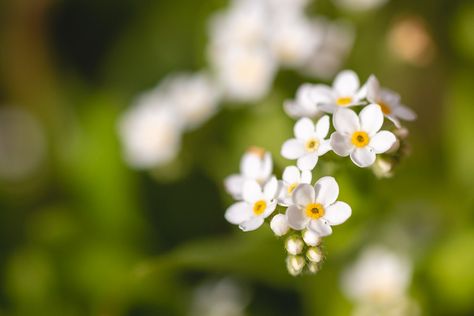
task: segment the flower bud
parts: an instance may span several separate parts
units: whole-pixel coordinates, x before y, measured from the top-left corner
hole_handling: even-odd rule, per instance
[[[388,178],[392,176],[392,171],[393,165],[389,160],[378,157],[377,157],[375,163],[372,165],[372,169],[375,175],[380,178]]]
[[[304,243],[302,239],[296,236],[290,236],[286,241],[285,247],[288,253],[292,255],[296,255],[301,253],[304,247]]]
[[[287,220],[285,215],[283,214],[276,214],[272,219],[270,223],[270,226],[272,230],[276,236],[282,236],[286,234],[288,232],[289,228]]]
[[[303,239],[305,243],[309,246],[316,246],[320,244],[321,242],[321,237],[316,233],[310,230],[306,230],[303,234]]]
[[[289,273],[294,276],[299,275],[302,271],[305,265],[305,259],[301,256],[288,256],[287,259],[287,268]]]
[[[307,257],[309,261],[317,263],[321,261],[322,259],[322,253],[319,247],[312,247],[308,249],[306,253],[306,257]]]
[[[319,264],[315,262],[310,262],[307,264],[307,268],[310,273],[313,274],[317,273],[319,270]]]

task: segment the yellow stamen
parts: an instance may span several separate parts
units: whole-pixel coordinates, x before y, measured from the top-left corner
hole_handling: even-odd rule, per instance
[[[267,206],[267,204],[264,200],[260,200],[256,202],[255,202],[253,207],[253,211],[255,215],[261,215],[265,210]]]
[[[288,186],[288,194],[292,194],[292,193],[298,185],[298,183],[292,183],[292,184]]]
[[[352,97],[340,97],[336,100],[336,104],[339,106],[344,107],[348,105],[352,102]]]
[[[385,102],[381,101],[379,101],[377,102],[380,107],[381,107],[382,112],[386,115],[392,114],[391,113],[392,111],[390,106]]]
[[[265,149],[260,147],[255,146],[251,146],[253,147],[248,148],[247,152],[250,153],[251,153],[261,158],[263,158],[265,154]]]
[[[323,205],[319,203],[311,203],[307,205],[305,211],[307,216],[313,219],[318,219],[325,215],[325,211]]]
[[[317,150],[320,144],[318,139],[312,138],[305,142],[305,147],[308,152],[313,152]]]
[[[369,137],[367,133],[363,131],[358,131],[354,133],[353,134],[351,140],[354,145],[359,148],[364,147],[369,144]]]

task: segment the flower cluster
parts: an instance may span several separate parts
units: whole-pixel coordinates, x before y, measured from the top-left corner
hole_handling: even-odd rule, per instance
[[[376,174],[382,174],[375,161],[382,159],[387,163],[395,158],[399,159],[403,152],[401,149],[407,132],[401,133],[401,120],[415,120],[415,113],[401,104],[399,94],[381,87],[375,76],[371,76],[364,85],[360,85],[358,76],[352,71],[346,70],[337,75],[332,86],[317,84],[303,84],[298,91],[296,99],[285,103],[285,109],[290,116],[299,117],[294,126],[294,137],[284,142],[281,149],[281,154],[284,158],[295,161],[295,165],[286,167],[280,181],[272,173],[273,166],[271,154],[260,148],[252,148],[242,157],[239,174],[229,176],[225,182],[226,189],[237,201],[226,210],[225,217],[230,223],[238,225],[242,231],[257,230],[268,218],[272,230],[278,237],[288,235],[285,246],[288,253],[287,263],[288,271],[293,275],[297,275],[304,271],[315,273],[323,257],[320,246],[321,239],[332,234],[333,227],[343,223],[352,215],[352,209],[346,202],[338,201],[339,185],[332,176],[324,176],[313,182],[313,172],[322,156],[331,151],[339,156],[348,157],[357,166],[363,168],[371,166]],[[392,170],[393,164],[385,171],[385,175]],[[384,122],[388,123],[384,129]],[[387,158],[376,157],[382,155]]]

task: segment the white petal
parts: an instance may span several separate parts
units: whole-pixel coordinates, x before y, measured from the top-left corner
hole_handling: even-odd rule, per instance
[[[316,131],[315,129],[316,135],[320,140],[325,139],[329,131],[330,124],[329,117],[328,115],[324,115],[324,116],[320,118],[316,124]]]
[[[334,132],[331,136],[330,141],[331,146],[333,150],[337,155],[342,156],[346,156],[350,154],[353,151],[354,147],[349,136],[344,135],[338,132]]]
[[[300,230],[304,229],[309,221],[309,220],[305,215],[303,210],[294,205],[287,208],[286,215],[288,223],[288,224],[291,228],[296,230]]]
[[[335,97],[334,93],[331,87],[321,84],[317,84],[319,85],[314,85],[309,96],[312,101],[319,106],[319,105],[332,103],[334,101]]]
[[[314,187],[315,195],[315,201],[324,205],[325,207],[335,202],[338,196],[339,192],[339,187],[336,181],[332,176],[326,176],[319,179],[316,183]]]
[[[262,217],[255,217],[253,218],[248,220],[240,224],[239,227],[241,230],[246,232],[248,231],[252,231],[258,229],[264,222],[264,218]]]
[[[321,141],[317,150],[317,155],[320,156],[324,155],[325,154],[332,149],[329,140],[321,140]]]
[[[285,142],[282,147],[281,151],[281,155],[286,158],[289,159],[296,159],[302,156],[305,152],[304,143],[300,140],[294,139],[290,139]]]
[[[248,202],[251,203],[255,202],[263,198],[263,195],[261,186],[254,180],[246,180],[243,185],[243,199]]]
[[[359,78],[355,72],[350,70],[346,70],[340,72],[335,79],[333,83],[333,87],[337,94],[341,96],[350,96],[354,95],[360,86]]]
[[[276,214],[272,219],[270,223],[270,226],[272,230],[276,236],[282,236],[286,234],[288,232],[289,228],[287,217],[283,214]]]
[[[225,217],[226,220],[233,224],[240,224],[245,221],[246,221],[251,217],[252,213],[251,207],[248,203],[244,202],[239,202],[233,204],[226,210]]]
[[[410,121],[412,121],[416,119],[417,117],[416,113],[408,107],[401,105],[396,107],[393,110],[393,114],[403,120]]]
[[[289,184],[295,183],[299,183],[300,181],[301,176],[300,175],[300,170],[295,166],[289,166],[285,168],[282,177],[282,179]]]
[[[271,176],[273,169],[273,164],[272,157],[270,153],[266,152],[261,162],[260,177],[260,179],[258,180],[265,181]]]
[[[296,123],[294,127],[294,133],[296,138],[304,141],[309,138],[313,136],[315,131],[315,126],[311,119],[305,117],[300,119],[299,119]]]
[[[343,223],[351,216],[351,212],[352,212],[351,208],[347,203],[339,201],[338,201],[333,204],[329,206],[326,210],[324,217],[324,219],[326,219],[330,225],[338,225]]]
[[[313,152],[313,153],[306,154],[299,158],[298,157],[297,164],[298,168],[300,168],[302,170],[313,170],[316,165],[318,161],[318,156],[317,152]]]
[[[375,161],[376,155],[374,151],[368,146],[361,148],[356,148],[350,155],[352,161],[358,166],[363,168],[372,165]]]
[[[322,237],[332,234],[332,229],[330,225],[323,219],[319,219],[317,220],[313,220],[309,223],[309,227],[308,228],[317,234]]]
[[[272,200],[272,199],[276,198],[277,194],[279,190],[279,184],[275,176],[274,176],[265,184],[263,193],[265,198],[268,200]]]
[[[235,174],[229,176],[225,178],[224,183],[225,188],[228,193],[231,194],[234,199],[240,199],[242,196],[243,185],[244,181],[244,177],[239,174]]]
[[[380,131],[371,138],[370,141],[369,145],[374,151],[377,154],[383,153],[390,149],[396,141],[396,138],[394,134],[388,131]]]
[[[262,159],[261,161],[260,156],[252,152],[249,152],[245,153],[241,160],[240,165],[240,169],[245,178],[251,178],[253,179],[257,177],[260,172]]]
[[[315,199],[315,192],[313,187],[309,184],[302,183],[304,184],[299,184],[297,188],[293,191],[293,196],[292,194],[294,204],[303,207],[310,203],[313,203]]]
[[[370,104],[363,108],[359,115],[360,119],[361,130],[368,132],[369,136],[373,136],[377,131],[379,131],[383,123],[384,118],[382,110],[378,104]]]
[[[349,109],[339,108],[341,109],[336,110],[333,117],[333,124],[337,132],[345,134],[353,134],[353,132],[360,130],[359,118],[355,112]]]
[[[261,217],[266,218],[273,213],[276,208],[277,205],[276,200],[267,201],[267,206],[264,212]]]
[[[392,114],[386,115],[386,118],[390,120],[397,128],[400,128],[401,126],[399,119],[397,117],[393,115],[393,111]]]
[[[312,174],[311,171],[307,170],[305,170],[301,172],[301,178],[300,183],[311,183],[312,178]]]
[[[380,97],[381,90],[380,88],[380,84],[377,78],[373,75],[371,75],[368,80],[365,86],[366,88],[366,97],[369,101],[373,103],[377,103],[379,101]]]

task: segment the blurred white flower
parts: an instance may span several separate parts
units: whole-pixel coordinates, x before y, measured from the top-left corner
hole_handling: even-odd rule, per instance
[[[270,8],[271,9],[279,13],[284,14],[285,12],[290,13],[301,11],[303,11],[305,8],[312,0],[261,0],[267,3]],[[257,0],[249,0],[252,1],[259,1]]]
[[[307,74],[307,75],[327,80],[333,77],[341,68],[353,46],[355,35],[355,31],[352,25],[342,21],[328,21],[325,19],[320,17],[314,21],[314,28],[321,38],[320,43],[316,48],[311,57],[301,70],[302,72]]]
[[[345,271],[342,277],[342,290],[348,298],[358,303],[389,304],[393,302],[397,302],[404,297],[411,281],[412,271],[412,267],[410,261],[405,257],[397,253],[380,246],[373,246],[368,248],[364,251],[356,262]]]
[[[290,117],[294,118],[309,117],[313,117],[320,113],[319,109],[312,95],[314,89],[314,85],[306,83],[300,86],[296,92],[296,96],[294,100],[286,100],[284,103],[284,110]]]
[[[252,231],[258,229],[264,222],[265,218],[272,214],[276,207],[277,203],[275,198],[278,191],[278,182],[274,176],[262,187],[260,184],[254,180],[247,180],[244,182],[242,195],[243,201],[235,203],[226,210],[225,217],[230,223],[238,225],[241,230],[246,231]]]
[[[297,186],[301,183],[311,183],[312,177],[312,173],[308,170],[300,171],[300,169],[295,166],[289,166],[285,168],[282,176],[282,180],[280,180],[280,191],[278,200],[279,204],[284,206],[288,206],[293,204],[292,195]]]
[[[384,115],[394,123],[398,127],[400,127],[400,123],[399,119],[404,120],[411,121],[416,119],[416,114],[414,111],[400,103],[400,95],[397,93],[388,89],[381,87],[379,82],[375,76],[371,75],[368,80],[366,84],[366,97],[371,103],[375,103],[379,105]]]
[[[242,157],[240,163],[240,174],[235,174],[228,176],[225,180],[225,187],[228,193],[232,195],[234,199],[241,199],[242,195],[243,185],[246,180],[255,180],[261,185],[267,182],[271,177],[273,169],[273,161],[270,153],[261,148],[255,147],[251,147]]]
[[[119,134],[124,150],[125,159],[132,167],[139,168],[148,168],[166,164],[175,158],[180,148],[181,138],[182,122],[176,112],[169,103],[167,97],[163,95],[160,91],[154,90],[141,96],[132,107],[125,112],[119,122]]]
[[[212,116],[217,110],[220,94],[220,92],[217,86],[208,74],[201,72],[194,74],[180,74],[172,75],[161,84],[160,87],[169,99],[169,103],[176,107],[176,111],[183,123],[185,129],[193,129],[199,126]]]
[[[344,9],[350,10],[353,11],[366,11],[378,8],[382,6],[388,2],[388,0],[333,0],[335,4]]]
[[[0,178],[11,181],[17,181],[22,180],[30,176],[39,169],[46,155],[46,138],[42,127],[36,118],[26,111],[18,107],[8,107],[0,107]]]
[[[288,140],[282,145],[281,154],[284,157],[288,159],[297,159],[297,166],[302,170],[312,170],[316,165],[320,156],[328,152],[331,148],[329,142],[326,138],[330,127],[329,116],[325,115],[319,119],[315,125],[309,118],[302,118],[295,123],[294,130],[295,138]]]
[[[319,179],[316,183],[314,187],[308,184],[300,184],[295,190],[293,197],[294,204],[288,208],[286,213],[288,221],[290,227],[296,230],[300,230],[308,228],[322,237],[332,234],[332,230],[331,226],[342,224],[351,216],[352,209],[346,202],[336,201],[339,194],[339,186],[333,177],[326,176]]]
[[[206,282],[195,290],[189,314],[189,316],[244,316],[245,314],[244,310],[249,303],[250,297],[237,283],[230,279],[222,279],[222,280],[211,282]]]
[[[375,162],[376,155],[388,151],[396,141],[395,135],[388,131],[379,131],[382,126],[384,120],[382,110],[378,104],[370,104],[360,111],[359,117],[354,111],[347,109],[340,109],[336,111],[333,117],[333,124],[336,130],[331,136],[330,140],[333,151],[340,156],[346,156],[350,155],[351,160],[359,167],[367,167],[371,165]]]
[[[289,230],[289,228],[286,216],[283,214],[276,214],[272,219],[270,223],[270,226],[275,235],[280,237],[281,236],[285,235]]]

